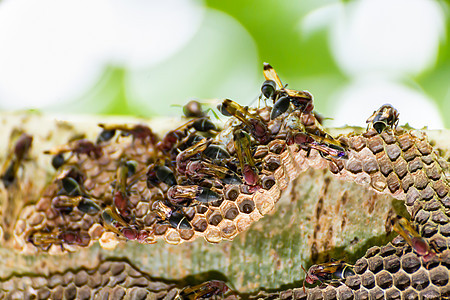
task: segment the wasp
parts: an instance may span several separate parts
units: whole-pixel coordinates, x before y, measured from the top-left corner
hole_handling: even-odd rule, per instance
[[[177,184],[177,182],[173,171],[168,167],[164,165],[160,165],[156,163],[153,163],[148,167],[147,172],[147,185],[149,188],[153,187],[158,186],[161,182],[166,184],[169,187]]]
[[[191,160],[195,158],[200,157],[202,152],[206,149],[211,142],[211,139],[208,139],[204,138],[192,146],[186,149],[179,153],[176,157],[176,170],[181,174],[185,174],[187,163],[188,163],[191,158]]]
[[[12,185],[15,180],[20,166],[23,160],[24,160],[32,145],[33,137],[23,132],[16,141],[12,151],[10,152],[5,164],[2,172],[0,178],[3,182],[5,187],[7,188]]]
[[[44,154],[58,155],[65,153],[70,152],[77,155],[85,154],[92,158],[99,159],[102,155],[102,148],[97,145],[86,139],[80,139],[68,143],[68,144],[58,146],[44,152]]]
[[[60,195],[52,198],[52,207],[60,211],[66,213],[70,213],[75,206],[82,212],[90,215],[94,215],[101,210],[100,206],[92,199],[86,197],[80,196],[72,196]]]
[[[292,103],[295,109],[305,113],[311,113],[314,108],[313,103],[313,96],[307,91],[299,91],[285,88],[282,83],[274,68],[269,63],[264,63],[264,67],[263,72],[266,80],[261,87],[261,91],[264,96],[269,99],[273,99],[274,103],[271,114],[271,118],[272,120],[276,118],[287,111]]]
[[[368,123],[368,128],[371,126],[380,134],[388,127],[393,130],[397,127],[399,120],[399,114],[397,110],[393,106],[389,104],[384,104],[377,110],[367,119],[366,123]]]
[[[47,252],[52,244],[61,245],[61,250],[64,250],[63,244],[86,246],[90,243],[90,237],[88,233],[75,230],[59,231],[47,232],[35,232],[31,234],[28,238],[28,242],[32,243],[35,246]]]
[[[222,196],[218,193],[209,188],[203,187],[196,185],[190,185],[186,186],[176,185],[170,188],[167,192],[167,196],[169,201],[173,206],[178,207],[194,206],[200,204],[205,204],[221,200]]]
[[[270,133],[265,123],[256,115],[250,112],[249,111],[248,107],[243,107],[237,103],[229,99],[225,99],[222,103],[220,110],[223,112],[224,111],[240,120],[249,130],[250,134],[260,143],[265,144],[269,141],[270,137],[269,135]]]
[[[402,236],[405,240],[413,249],[418,255],[422,256],[425,262],[430,260],[437,255],[435,251],[431,248],[429,243],[417,232],[408,220],[398,215],[391,218],[390,220],[392,227],[398,234]]]
[[[232,171],[228,168],[198,160],[196,161],[192,161],[187,164],[186,170],[186,174],[189,178],[193,179],[212,178],[217,178],[222,182],[226,184],[241,184],[242,182],[240,178]]]
[[[99,135],[97,139],[97,143],[104,142],[108,141],[114,137],[117,130],[121,131],[122,136],[127,136],[131,135],[134,140],[138,139],[142,141],[148,141],[153,144],[155,144],[157,140],[157,137],[148,126],[141,124],[133,124],[135,125],[125,124],[121,125],[115,124],[98,124],[103,130]]]
[[[181,141],[187,137],[186,143],[193,143],[193,140],[190,141],[190,132],[192,135],[192,129],[198,132],[206,133],[213,132],[217,132],[218,130],[214,123],[207,117],[203,117],[190,120],[184,124],[173,130],[168,132],[161,141],[157,143],[157,148],[161,150],[164,154],[168,154],[174,149],[178,150],[179,147],[176,147]]]
[[[192,225],[187,218],[184,213],[177,208],[175,209],[170,208],[162,203],[161,201],[158,201],[156,205],[156,212],[161,219],[157,222],[160,224],[166,224],[176,229],[192,229]]]
[[[311,266],[307,272],[301,265],[306,274],[305,282],[304,280],[303,284],[303,289],[306,293],[305,284],[306,281],[309,284],[313,284],[318,281],[322,284],[327,283],[339,283],[339,280],[355,275],[353,268],[353,266],[341,260],[342,261],[332,261],[327,263],[315,265]]]
[[[125,218],[129,217],[131,213],[127,206],[128,198],[127,182],[128,178],[136,173],[137,166],[137,162],[133,161],[126,161],[122,160],[119,165],[117,171],[115,185],[113,193],[113,203],[115,207],[119,212]]]
[[[211,280],[195,286],[185,288],[181,290],[175,298],[185,300],[195,300],[205,298],[210,298],[217,295],[221,294],[222,296],[231,289],[222,281],[218,280]]]
[[[233,136],[236,153],[238,158],[244,180],[247,184],[253,186],[257,184],[259,180],[258,170],[255,165],[255,161],[251,152],[251,141],[249,135],[245,132],[239,129],[235,130]]]

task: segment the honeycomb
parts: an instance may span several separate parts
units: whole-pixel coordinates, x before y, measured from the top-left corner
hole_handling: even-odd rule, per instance
[[[56,273],[46,277],[40,276],[19,276],[13,277],[6,281],[0,282],[0,299],[93,299],[160,299],[166,297],[166,299],[173,299],[177,294],[179,290],[174,285],[154,280],[124,261],[105,261],[94,269],[81,269],[77,271],[68,271],[64,273]]]
[[[74,251],[92,245],[97,239],[102,247],[110,249],[122,241],[131,240],[150,245],[160,239],[170,244],[189,242],[201,236],[210,243],[231,240],[273,209],[283,190],[302,172],[309,168],[327,169],[339,179],[355,182],[365,187],[403,201],[411,217],[411,223],[437,254],[429,261],[407,243],[399,238],[384,246],[371,248],[353,267],[356,274],[334,283],[307,289],[295,289],[272,294],[263,292],[255,298],[276,299],[444,299],[450,297],[449,271],[450,200],[447,176],[448,164],[433,148],[423,132],[390,126],[387,130],[379,130],[373,124],[363,133],[354,132],[334,138],[323,129],[312,110],[312,97],[308,92],[288,90],[280,84],[274,95],[288,95],[292,98],[285,109],[276,102],[273,107],[265,105],[261,108],[248,108],[226,99],[219,109],[224,115],[232,115],[222,129],[202,114],[192,114],[185,124],[160,136],[144,125],[100,125],[103,129],[96,141],[76,140],[50,150],[56,171],[51,182],[47,185],[37,203],[24,208],[16,225],[14,233],[18,250],[25,253],[46,252],[54,254]]]

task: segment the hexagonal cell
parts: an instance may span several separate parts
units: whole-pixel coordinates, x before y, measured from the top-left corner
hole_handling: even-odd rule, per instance
[[[421,262],[419,258],[413,253],[408,253],[402,257],[401,262],[402,269],[406,271],[408,273],[413,273],[420,268],[421,264]]]
[[[169,228],[166,233],[164,237],[165,241],[169,244],[173,244],[175,245],[180,243],[181,242],[181,238],[179,232],[175,229],[173,228]]]
[[[235,203],[229,201],[225,201],[222,205],[221,208],[221,212],[222,214],[226,219],[233,220],[239,215],[239,211]]]
[[[196,216],[191,222],[192,225],[194,230],[198,232],[203,232],[207,229],[208,225],[208,224],[205,218],[203,217]]]
[[[252,222],[252,221],[248,215],[246,214],[240,214],[234,221],[237,227],[238,232],[242,232],[248,229]]]
[[[238,232],[236,226],[233,221],[227,220],[223,220],[218,226],[222,233],[222,237],[229,239],[233,238],[234,236],[238,234]]]
[[[238,199],[237,204],[240,211],[241,212],[246,214],[250,214],[255,208],[255,204],[251,199],[246,197],[247,198],[244,198]]]
[[[276,183],[275,178],[272,176],[264,176],[261,181],[261,182],[263,189],[268,190],[273,187]]]
[[[204,236],[204,237],[208,242],[213,243],[217,243],[221,241],[222,239],[221,235],[221,231],[216,227],[209,226],[207,230],[205,231]]]
[[[197,213],[199,214],[203,214],[207,212],[208,211],[208,207],[207,207],[203,205],[197,205],[196,208]]]
[[[209,224],[214,226],[218,226],[221,221],[223,220],[223,216],[221,215],[220,211],[216,211],[208,215],[207,213],[207,219]]]
[[[154,227],[154,234],[157,235],[161,235],[165,234],[169,227],[168,225],[162,224],[155,224]]]
[[[225,187],[224,191],[224,195],[227,200],[234,201],[237,199],[240,194],[239,186],[237,185],[229,185]]]
[[[264,158],[264,164],[263,162],[264,168],[264,169],[269,171],[273,172],[279,168],[281,164],[280,158],[278,156],[274,155],[269,155]]]
[[[411,286],[417,290],[419,291],[426,288],[429,285],[430,281],[428,275],[428,271],[427,273],[426,271],[422,269],[417,272],[411,275]]]
[[[184,240],[189,240],[193,237],[195,233],[194,230],[190,229],[180,229],[179,232],[180,233],[180,237]]]

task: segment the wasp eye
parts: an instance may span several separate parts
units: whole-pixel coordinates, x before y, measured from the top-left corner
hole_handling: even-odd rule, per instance
[[[269,98],[275,93],[276,89],[276,83],[272,80],[266,80],[263,84],[261,88],[261,91],[263,95],[267,98]]]
[[[55,170],[59,169],[65,162],[65,161],[64,157],[62,153],[56,155],[52,158],[52,162],[51,163]]]
[[[386,124],[383,122],[376,122],[373,125],[373,127],[380,135],[386,127]]]
[[[135,174],[138,166],[138,163],[136,161],[130,160],[126,162],[127,170],[128,168],[127,177],[130,177]]]
[[[275,119],[276,118],[282,114],[287,111],[290,105],[290,98],[286,97],[281,97],[274,105],[272,109],[271,116],[271,120]]]
[[[104,129],[99,135],[96,142],[97,144],[101,142],[105,142],[111,140],[114,136],[116,132],[116,130],[114,129],[108,130]]]
[[[221,114],[222,113],[225,116],[229,117],[233,115],[225,109],[222,104],[218,104],[217,107],[217,108]]]

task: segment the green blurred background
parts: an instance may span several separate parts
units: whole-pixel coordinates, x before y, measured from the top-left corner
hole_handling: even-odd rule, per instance
[[[210,103],[215,99],[230,98],[242,104],[251,104],[258,96],[263,79],[262,62],[271,62],[284,82],[292,88],[309,90],[315,97],[316,110],[331,119],[329,126],[364,125],[364,121],[381,103],[390,102],[400,110],[402,124],[406,122],[419,127],[428,125],[432,128],[450,127],[450,89],[450,53],[449,44],[450,18],[448,2],[431,0],[361,1],[312,0],[282,1],[257,0],[245,1],[230,0],[172,1],[161,3],[154,1],[64,1],[48,0],[35,4],[30,0],[0,1],[0,109],[5,111],[31,108],[59,114],[90,114],[152,116],[181,114],[180,105],[192,99]]]

